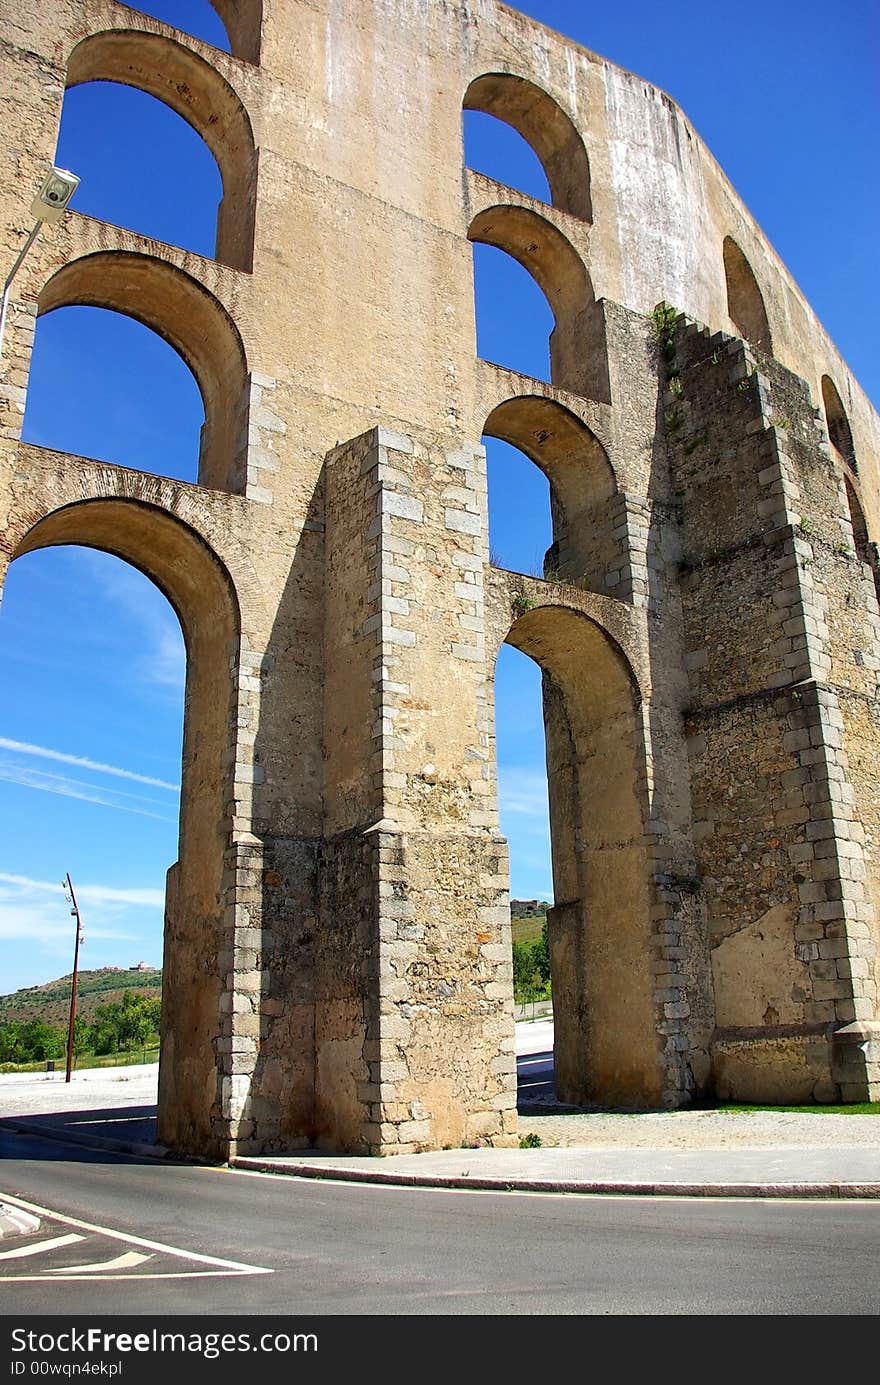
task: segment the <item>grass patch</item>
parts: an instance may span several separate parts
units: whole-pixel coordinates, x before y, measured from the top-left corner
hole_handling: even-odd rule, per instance
[[[512,941],[518,943],[538,941],[541,937],[546,915],[542,913],[521,917],[515,917],[511,919]]]
[[[880,1102],[866,1102],[841,1105],[828,1104],[788,1105],[717,1103],[701,1109],[715,1110],[727,1113],[745,1113],[774,1112],[800,1114],[878,1115],[880,1115]]]
[[[73,1068],[74,1072],[87,1069],[116,1067],[158,1062],[160,1048],[149,1046],[145,1049],[139,1049],[129,1052],[119,1052],[105,1055],[83,1054],[76,1057]],[[46,1073],[46,1059],[22,1064],[8,1063],[0,1063],[0,1074],[19,1073]],[[62,1057],[54,1060],[56,1073],[66,1071],[66,1059]]]

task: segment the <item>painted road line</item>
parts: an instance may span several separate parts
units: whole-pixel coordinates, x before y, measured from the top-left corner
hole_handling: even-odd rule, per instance
[[[53,1238],[6,1251],[0,1253],[0,1262],[37,1255],[58,1248],[80,1242],[85,1239],[82,1235],[70,1234]]]
[[[48,1269],[46,1273],[54,1275],[89,1275],[135,1267],[153,1258],[151,1254],[144,1254],[130,1250],[108,1261],[73,1265]]]
[[[205,1269],[188,1271],[152,1272],[142,1273],[138,1272],[101,1275],[98,1282],[95,1275],[71,1272],[60,1273],[50,1282],[54,1285],[73,1281],[87,1283],[127,1282],[187,1280],[214,1278],[241,1277],[241,1272]],[[0,1277],[0,1286],[7,1283],[17,1284],[26,1282],[47,1284],[47,1273],[40,1275],[12,1275]],[[257,1271],[261,1273],[271,1273],[274,1271]]]
[[[2,1192],[2,1199],[25,1210],[54,1220],[86,1232],[96,1233],[115,1240],[151,1251],[168,1254],[198,1264],[216,1267],[222,1271],[246,1275],[270,1274],[275,1272],[271,1268],[242,1263],[191,1251],[157,1242],[78,1219],[27,1201],[17,1196]]]

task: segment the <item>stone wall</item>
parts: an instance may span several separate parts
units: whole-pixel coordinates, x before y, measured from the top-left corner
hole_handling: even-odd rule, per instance
[[[10,264],[29,230],[29,200],[52,159],[66,84],[120,77],[164,100],[204,136],[224,175],[216,258],[206,258],[72,211],[40,236],[14,284],[0,374],[0,549],[4,562],[45,543],[94,543],[141,567],[175,603],[189,646],[180,859],[169,875],[160,1130],[168,1144],[199,1154],[318,1145],[379,1152],[516,1138],[506,845],[498,829],[492,682],[500,642],[523,647],[545,672],[557,900],[552,930],[561,1084],[575,1099],[678,1105],[697,1093],[856,1096],[876,1089],[877,605],[867,558],[880,532],[880,422],[786,271],[676,104],[648,84],[493,0],[403,6],[395,0],[217,0],[234,48],[230,56],[113,0],[20,0],[0,25],[0,234]],[[36,316],[77,301],[134,314],[165,337],[193,368],[206,408],[197,487],[20,444]],[[551,384],[476,359],[471,240],[492,242],[527,265],[555,307]],[[489,563],[483,433],[518,445],[550,478],[555,532],[544,581],[498,572]],[[500,115],[528,139],[548,169],[552,206],[461,169],[462,106]],[[696,321],[665,329],[653,310],[664,299]]]

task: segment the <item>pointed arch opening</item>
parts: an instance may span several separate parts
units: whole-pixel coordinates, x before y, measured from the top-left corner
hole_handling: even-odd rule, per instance
[[[550,358],[552,383],[575,394],[605,400],[609,398],[608,367],[603,315],[595,297],[591,280],[582,259],[565,236],[541,216],[527,208],[508,205],[488,208],[474,218],[468,232],[470,241],[492,246],[512,257],[531,275],[546,297],[556,322],[550,336]]]
[[[234,692],[228,669],[238,647],[239,613],[230,577],[217,557],[191,528],[165,511],[140,502],[115,498],[86,500],[51,511],[32,526],[15,549],[14,560],[47,548],[74,546],[112,555],[142,572],[169,601],[178,618],[187,652],[177,861],[168,871],[165,902],[165,943],[158,1139],[171,1147],[200,1149],[207,1154],[223,1148],[214,1124],[217,1114],[220,1078],[216,1040],[222,1026],[220,999],[224,981],[216,961],[224,946],[223,873],[228,826],[230,716]]]
[[[169,264],[150,257],[124,252],[99,252],[67,263],[46,283],[37,303],[39,314],[74,305],[103,308],[134,318],[163,338],[178,352],[199,384],[206,421],[202,430],[198,479],[201,484],[236,493],[244,491],[247,437],[248,381],[244,352],[238,331],[218,301],[189,276]]]
[[[726,237],[723,246],[723,259],[726,283],[728,315],[738,334],[758,350],[767,355],[772,355],[772,339],[763,298],[753,271],[741,249],[731,237]]]
[[[533,150],[545,173],[553,205],[588,222],[592,221],[590,165],[583,139],[571,119],[554,98],[533,82],[510,73],[492,72],[477,77],[469,85],[463,101],[464,110],[482,112],[511,126]]]
[[[165,104],[196,131],[213,155],[221,176],[223,193],[217,213],[216,257],[235,268],[250,270],[252,263],[256,188],[257,156],[250,118],[235,91],[213,66],[170,37],[137,31],[116,30],[97,33],[82,40],[69,56],[67,88],[98,82],[134,87]],[[139,173],[129,160],[123,167],[133,179]]]
[[[650,867],[643,842],[642,763],[644,756],[637,685],[626,657],[606,632],[579,610],[557,604],[527,609],[515,618],[504,641],[532,659],[541,668],[547,767],[554,903],[547,916],[553,1003],[555,1084],[558,1099],[573,1104],[652,1106],[660,1100],[663,1082],[655,1025],[650,910]]]

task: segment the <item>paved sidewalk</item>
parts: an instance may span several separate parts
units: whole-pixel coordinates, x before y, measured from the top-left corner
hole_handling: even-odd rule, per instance
[[[285,1156],[239,1157],[234,1167],[292,1176],[415,1186],[584,1193],[727,1196],[880,1198],[880,1117],[770,1112],[752,1115],[721,1112],[660,1112],[625,1115],[563,1113],[543,1098],[553,1029],[546,1022],[516,1026],[523,1084],[538,1094],[520,1124],[531,1132],[544,1129],[555,1142],[536,1149],[469,1148],[383,1158],[328,1155],[312,1149]],[[155,1144],[156,1066],[82,1072],[69,1085],[48,1075],[11,1079],[0,1075],[0,1126],[88,1147],[152,1158],[173,1157]]]

